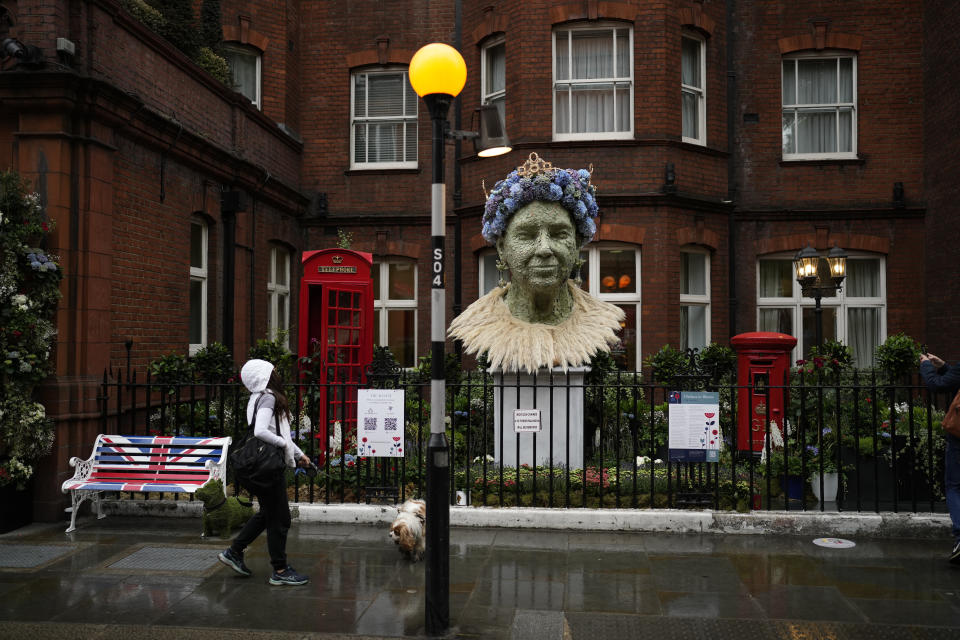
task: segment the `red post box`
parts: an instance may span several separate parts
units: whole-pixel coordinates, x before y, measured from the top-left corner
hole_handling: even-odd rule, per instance
[[[797,342],[796,338],[786,334],[770,332],[753,332],[740,334],[731,338],[731,344],[737,355],[738,377],[738,397],[737,448],[741,451],[747,451],[757,454],[763,452],[767,417],[784,435],[784,419],[789,403],[789,375],[791,363],[791,353]]]
[[[365,382],[366,367],[372,362],[374,321],[374,294],[371,276],[372,254],[343,249],[324,249],[304,252],[302,256],[303,272],[300,289],[298,357],[316,356],[320,358],[316,382],[320,384],[319,415],[309,416],[316,426],[319,451],[324,451],[328,443],[327,434],[329,425],[340,421],[344,442],[356,429],[357,386]]]

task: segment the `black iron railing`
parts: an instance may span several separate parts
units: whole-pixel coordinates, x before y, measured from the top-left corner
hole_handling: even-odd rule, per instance
[[[558,372],[506,379],[478,370],[447,381],[447,433],[451,448],[450,494],[452,502],[471,505],[609,508],[708,508],[718,510],[807,510],[945,512],[942,482],[944,443],[939,421],[949,398],[933,396],[916,380],[896,385],[880,384],[875,374],[796,373],[789,388],[769,387],[759,399],[753,387],[713,384],[709,379],[683,380],[664,385],[650,383],[651,376],[627,371],[578,380]],[[399,500],[424,493],[426,444],[430,429],[429,381],[410,371],[395,370],[367,375],[364,383],[349,380],[288,385],[293,429],[303,450],[320,465],[316,478],[291,472],[290,485],[294,501],[329,503]],[[101,429],[107,434],[244,436],[248,394],[241,384],[169,384],[116,373],[102,378]],[[719,463],[671,462],[668,449],[669,392],[691,386],[720,394],[718,424],[723,443]],[[350,402],[360,387],[402,388],[405,399],[405,449],[403,458],[357,458],[356,429]],[[737,425],[740,389],[749,402],[752,429],[759,424],[763,445],[754,453]],[[516,433],[510,425],[515,408],[543,410],[539,433]],[[816,500],[812,485],[828,487],[835,472],[839,487],[836,500]],[[782,413],[771,399],[777,393],[784,395]]]

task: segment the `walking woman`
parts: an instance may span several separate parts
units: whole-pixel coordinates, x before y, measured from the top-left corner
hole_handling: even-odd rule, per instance
[[[309,578],[296,572],[287,562],[286,549],[287,536],[291,521],[285,474],[279,473],[275,483],[269,487],[254,492],[258,500],[259,508],[237,535],[228,549],[218,555],[219,560],[244,577],[252,574],[243,561],[244,550],[266,529],[268,550],[273,571],[268,583],[275,585],[302,585],[308,583]],[[254,436],[283,450],[287,468],[310,465],[309,459],[291,439],[289,405],[282,389],[282,383],[272,364],[264,360],[252,359],[241,368],[241,380],[251,393],[247,408],[247,423],[254,423]]]
[[[944,462],[945,497],[952,525],[953,546],[948,559],[950,563],[956,565],[960,564],[960,439],[945,431],[946,448]],[[920,374],[931,393],[946,392],[950,393],[949,402],[960,389],[960,362],[950,366],[938,356],[924,352],[920,357]]]

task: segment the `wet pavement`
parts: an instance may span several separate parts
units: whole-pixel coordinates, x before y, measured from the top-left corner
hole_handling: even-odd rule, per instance
[[[723,638],[836,638],[960,638],[960,568],[947,564],[948,540],[851,538],[857,545],[849,549],[818,547],[809,536],[567,531],[489,528],[453,528],[450,536],[450,638],[518,639]],[[288,543],[289,561],[312,581],[304,587],[277,587],[268,585],[269,566],[264,535],[247,551],[246,561],[255,576],[243,578],[215,560],[226,540],[200,538],[200,519],[111,516],[105,520],[86,519],[74,534],[64,534],[62,525],[34,525],[0,536],[0,638],[271,638],[424,637],[424,564],[409,564],[387,538],[387,526],[295,522]]]

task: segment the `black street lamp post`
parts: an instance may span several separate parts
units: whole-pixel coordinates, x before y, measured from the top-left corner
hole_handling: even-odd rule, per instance
[[[431,434],[427,446],[427,456],[425,606],[425,625],[427,634],[433,636],[443,635],[449,627],[449,449],[445,429],[445,344],[446,340],[444,262],[445,219],[444,146],[447,113],[454,98],[462,89],[466,80],[466,66],[461,55],[451,45],[432,43],[421,48],[414,55],[408,68],[411,86],[427,105],[432,121],[431,254],[431,372]]]
[[[835,245],[828,253],[826,257],[827,269],[822,268],[821,261],[825,259],[809,245],[796,254],[793,261],[797,280],[801,287],[803,297],[815,298],[815,339],[818,349],[823,345],[823,327],[821,299],[827,293],[840,291],[846,274],[846,265],[847,253]]]

